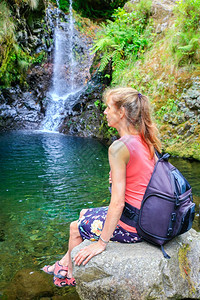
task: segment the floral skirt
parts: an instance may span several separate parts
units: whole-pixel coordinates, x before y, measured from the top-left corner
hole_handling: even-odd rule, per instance
[[[98,240],[104,225],[105,221],[107,215],[108,207],[99,207],[97,208],[92,208],[88,209],[86,213],[78,220],[78,226],[80,234],[83,240],[86,239],[93,241]],[[136,233],[131,232],[127,231],[124,229],[119,225],[117,225],[110,240],[113,241],[117,241],[123,243],[132,243],[139,242],[141,241],[141,237]]]

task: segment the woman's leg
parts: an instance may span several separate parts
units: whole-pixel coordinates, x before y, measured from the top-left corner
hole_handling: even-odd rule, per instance
[[[68,246],[68,250],[67,252],[59,262],[60,264],[64,266],[68,266],[68,273],[67,275],[70,279],[72,276],[72,268],[71,253],[72,249],[78,245],[83,241],[80,235],[78,227],[78,221],[75,221],[70,224],[70,236]],[[79,218],[80,218],[86,213],[87,209],[82,209],[84,210],[81,210]],[[49,266],[48,269],[49,272],[53,272],[55,267],[55,265],[51,265],[53,266]],[[66,272],[65,271],[61,271],[63,272],[60,272],[60,275],[66,276]]]
[[[71,278],[72,276],[72,266],[71,253],[72,249],[78,245],[83,241],[80,235],[78,227],[78,221],[75,221],[70,224],[70,236],[68,246],[68,250],[67,252],[60,261],[60,264],[64,266],[68,266],[68,272],[67,277]],[[62,271],[61,274],[62,276]]]
[[[68,266],[68,275],[67,275],[70,279],[72,276],[72,266],[71,253],[72,249],[78,245],[83,241],[78,228],[78,221],[75,221],[70,224],[70,236],[68,246],[68,250],[64,257],[60,260],[60,264],[65,265],[63,266]],[[80,219],[87,211],[87,209],[82,209],[79,216]]]

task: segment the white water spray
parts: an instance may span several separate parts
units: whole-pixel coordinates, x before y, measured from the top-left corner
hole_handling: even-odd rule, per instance
[[[70,69],[70,77],[71,89],[73,92],[74,88],[74,72],[73,72],[75,65],[75,63],[73,51],[74,41],[73,42],[74,32],[74,22],[73,17],[72,4],[72,0],[70,0],[70,7],[69,5],[70,16],[69,31],[71,34],[69,37],[69,57],[70,65],[69,63]]]
[[[66,111],[70,109],[70,101],[74,102],[72,95],[76,94],[84,86],[79,83],[76,77],[80,76],[79,64],[76,61],[74,52],[75,44],[75,34],[73,14],[72,5],[72,0],[70,2],[68,22],[61,22],[59,18],[60,11],[59,8],[59,1],[57,0],[57,4],[58,6],[57,11],[56,26],[54,36],[55,45],[54,52],[54,61],[53,72],[52,87],[48,94],[47,101],[46,115],[41,128],[45,131],[58,131],[61,124],[66,114]]]

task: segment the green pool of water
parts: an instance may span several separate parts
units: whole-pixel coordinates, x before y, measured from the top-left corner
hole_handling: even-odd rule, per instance
[[[60,258],[67,251],[68,232],[70,222],[78,218],[80,210],[84,208],[101,206],[109,204],[108,177],[109,167],[107,155],[107,148],[95,139],[72,137],[59,134],[39,132],[12,132],[0,134],[0,259],[1,263],[0,282],[0,294],[6,287],[9,291],[9,284],[18,271],[24,269],[29,269],[37,271],[44,265],[53,263]],[[182,159],[172,158],[171,162],[181,170],[193,187],[194,199],[198,205],[200,201],[200,163],[187,161]],[[197,215],[193,227],[199,231],[199,219]],[[78,295],[73,294],[74,299],[78,299]],[[64,299],[72,299],[71,295]]]
[[[0,259],[1,263],[0,284],[0,290],[7,286],[9,282],[18,270],[25,268],[30,268],[38,271],[43,265],[52,263],[63,255],[67,249],[68,233],[70,222],[78,218],[81,209],[107,204],[109,200],[108,181],[109,166],[107,156],[107,148],[97,141],[92,139],[69,137],[60,134],[23,132],[13,132],[0,135],[0,217]]]

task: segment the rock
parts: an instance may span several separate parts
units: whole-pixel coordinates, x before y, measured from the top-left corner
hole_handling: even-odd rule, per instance
[[[35,97],[34,93],[26,92],[23,93],[19,87],[15,87],[17,88],[4,89],[1,95],[0,113],[0,129],[4,130],[21,129],[38,129],[44,114],[41,113],[42,108],[40,104],[37,102],[39,97]]]
[[[133,244],[123,244],[114,242],[110,242],[107,247],[106,251],[97,256],[92,258],[86,266],[74,266],[74,274],[77,284],[77,292],[82,300],[105,300],[109,299],[116,300],[124,299],[129,300],[136,299],[140,300],[147,299],[182,299],[186,298],[195,299],[200,299],[200,265],[199,261],[200,253],[200,234],[194,230],[192,228],[190,231],[174,239],[165,246],[165,250],[172,257],[169,260],[164,258],[161,250],[157,247],[145,242]],[[92,242],[86,240],[81,244],[73,249],[72,254],[72,259],[78,251],[85,246]]]
[[[21,269],[23,270],[18,271],[10,284],[9,289],[8,287],[6,292],[5,290],[5,294],[10,300],[21,299],[25,300],[34,299],[40,299],[40,297],[50,297],[54,295],[54,292],[53,283],[50,284],[50,281],[52,281],[52,278],[47,276],[46,275],[45,273],[34,271],[31,269]]]

